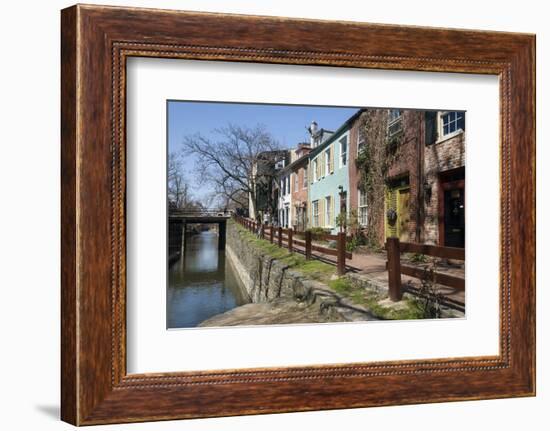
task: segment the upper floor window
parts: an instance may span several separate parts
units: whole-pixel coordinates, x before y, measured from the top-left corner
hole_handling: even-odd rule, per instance
[[[361,132],[358,133],[357,142],[357,155],[360,155],[363,151],[366,146],[366,140],[364,136]]]
[[[296,172],[292,174],[294,178],[294,190],[292,191],[296,192],[298,189],[298,179],[299,177],[298,172]]]
[[[327,175],[333,172],[332,159],[332,154],[331,147],[329,147],[325,152],[325,175]]]
[[[286,176],[286,194],[290,194],[290,176]]]
[[[390,109],[388,117],[388,135],[391,136],[396,134],[402,131],[402,111],[398,109]]]
[[[441,114],[441,134],[444,138],[447,134],[448,135],[456,132],[465,129],[465,119],[464,112],[454,111],[449,112],[445,112]]]
[[[318,158],[317,158],[313,160],[313,182],[316,182],[318,179],[319,170],[318,167]]]
[[[308,169],[309,168],[305,167],[303,169],[303,187],[304,189],[307,188]]]
[[[340,167],[342,167],[346,166],[347,162],[348,150],[348,143],[347,136],[343,136],[339,141],[340,145]]]

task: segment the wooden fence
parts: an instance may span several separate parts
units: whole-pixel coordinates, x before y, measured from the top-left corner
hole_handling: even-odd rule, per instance
[[[401,264],[401,253],[406,252],[417,253],[437,257],[460,260],[465,260],[465,248],[444,247],[432,245],[413,243],[400,242],[398,238],[387,238],[386,246],[387,256],[387,263],[389,290],[389,296],[392,301],[399,301],[402,297],[401,274],[408,275],[417,278],[423,278],[425,271],[421,268],[413,266]],[[452,287],[458,289],[464,290],[466,281],[462,278],[436,272],[434,275],[434,281],[438,284]]]
[[[294,231],[292,228],[288,229],[265,224],[260,224],[253,220],[238,216],[234,216],[235,221],[240,224],[248,230],[256,234],[261,238],[267,240],[281,247],[288,248],[289,251],[296,251],[305,254],[306,259],[310,260],[316,255],[322,254],[336,257],[337,275],[343,275],[346,271],[345,261],[352,258],[352,253],[346,251],[346,236],[343,231],[335,235],[327,234],[315,234],[310,231]],[[333,240],[336,241],[336,248],[325,247],[312,243],[316,240],[327,241]],[[331,263],[335,263],[329,259],[324,259]]]

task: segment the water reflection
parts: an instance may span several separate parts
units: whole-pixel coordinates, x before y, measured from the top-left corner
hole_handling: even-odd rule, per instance
[[[225,251],[218,251],[218,236],[216,232],[205,231],[198,234],[186,236],[184,257],[180,259],[169,268],[168,277],[167,306],[167,328],[179,328],[194,327],[203,321],[213,316],[224,312],[246,303],[241,292],[233,270],[225,258]]]

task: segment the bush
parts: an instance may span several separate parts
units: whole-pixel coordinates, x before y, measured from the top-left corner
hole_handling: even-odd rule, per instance
[[[330,233],[330,229],[326,229],[321,227],[311,227],[313,228],[308,228],[307,231],[309,231],[313,234],[311,235],[323,235],[329,233]]]
[[[410,257],[410,261],[416,263],[427,263],[428,261],[428,260],[427,256],[421,253],[413,253]]]
[[[364,235],[360,233],[359,233],[355,235],[354,235],[347,241],[346,242],[346,251],[351,252],[353,252],[357,247],[368,244]]]

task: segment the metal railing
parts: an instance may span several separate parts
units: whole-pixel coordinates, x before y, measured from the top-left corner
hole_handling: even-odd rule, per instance
[[[178,216],[209,217],[229,217],[234,213],[230,210],[219,208],[190,208],[188,209],[169,209],[169,216]]]

